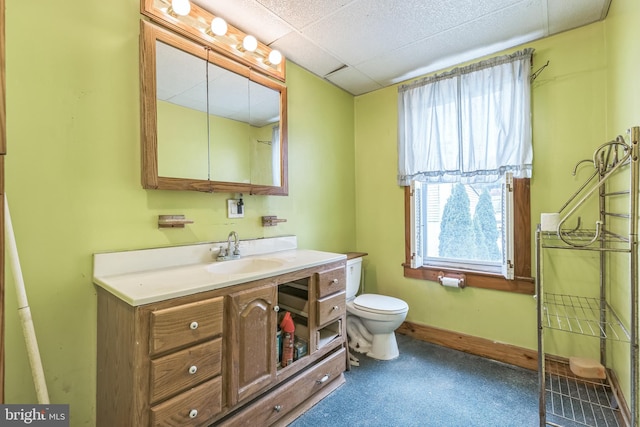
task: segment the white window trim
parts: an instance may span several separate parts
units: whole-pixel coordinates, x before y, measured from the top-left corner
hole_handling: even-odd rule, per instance
[[[423,184],[421,182],[413,180],[411,183],[410,203],[411,207],[411,216],[410,220],[411,224],[411,268],[418,268],[423,266],[423,259],[422,254],[424,253],[423,246],[424,224],[425,226],[424,217],[422,213],[423,206],[422,197]]]
[[[513,173],[506,172],[502,183],[503,195],[502,217],[503,221],[503,258],[501,263],[468,261],[427,258],[423,258],[424,249],[423,245],[425,229],[422,195],[423,183],[415,180],[411,180],[410,205],[410,239],[411,269],[424,268],[426,260],[429,267],[440,267],[450,269],[461,269],[483,273],[496,274],[501,274],[508,280],[514,280],[514,218]]]
[[[509,280],[514,280],[514,247],[515,243],[514,236],[514,186],[512,173],[506,173],[505,178],[502,184],[503,192],[503,205],[502,209],[503,227],[503,231],[502,235],[503,241],[503,258],[501,268],[501,272],[504,277]]]

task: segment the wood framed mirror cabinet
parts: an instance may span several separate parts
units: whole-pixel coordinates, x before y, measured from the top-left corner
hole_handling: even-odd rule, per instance
[[[142,186],[147,189],[182,190],[209,192],[234,192],[267,195],[288,195],[287,152],[287,89],[285,84],[266,75],[259,69],[220,53],[206,39],[194,40],[141,19],[140,46],[141,104]]]

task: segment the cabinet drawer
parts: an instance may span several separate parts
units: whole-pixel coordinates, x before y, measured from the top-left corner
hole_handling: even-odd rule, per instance
[[[221,426],[243,426],[247,425],[262,426],[270,426],[307,399],[322,389],[333,380],[339,377],[346,368],[346,356],[344,348],[325,359],[312,368],[303,372],[297,377],[280,387],[272,393],[260,399],[235,416],[225,421]]]
[[[222,333],[223,323],[223,296],[210,299],[151,312],[150,327],[150,354],[153,355],[210,338]]]
[[[344,265],[340,267],[318,273],[318,298],[322,298],[326,296],[340,291],[344,291],[346,287],[345,268]]]
[[[151,404],[166,398],[221,373],[221,364],[222,338],[217,339],[176,352],[151,361],[150,378],[151,391],[150,398]]]
[[[346,310],[346,292],[341,292],[317,301],[317,318],[319,327],[327,323],[335,320],[344,315]]]
[[[222,393],[221,378],[218,377],[199,386],[189,390],[167,401],[155,406],[150,409],[151,415],[151,426],[188,426],[193,427],[209,425],[214,417],[221,411],[222,403]]]

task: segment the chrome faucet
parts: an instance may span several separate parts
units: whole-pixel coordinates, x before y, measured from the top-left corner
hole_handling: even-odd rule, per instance
[[[221,245],[217,251],[217,255],[216,260],[221,261],[236,259],[240,258],[240,243],[238,235],[235,231],[231,231],[228,236],[227,243],[227,247],[222,246]],[[231,243],[233,237],[233,252],[231,249]],[[216,251],[214,248],[211,248],[212,253]]]
[[[240,256],[239,244],[239,240],[238,235],[235,231],[231,231],[228,236],[227,247],[227,256],[231,256],[238,257]],[[234,239],[234,249],[232,254],[231,250],[231,240],[232,236]]]

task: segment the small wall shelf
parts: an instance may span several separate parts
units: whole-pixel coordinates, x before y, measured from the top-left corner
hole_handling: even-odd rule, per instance
[[[279,223],[287,222],[287,220],[285,219],[278,219],[277,216],[262,216],[262,224],[264,227],[269,226],[275,226]]]
[[[195,222],[192,220],[186,219],[184,215],[158,215],[158,228],[184,228],[186,224],[191,224]]]

